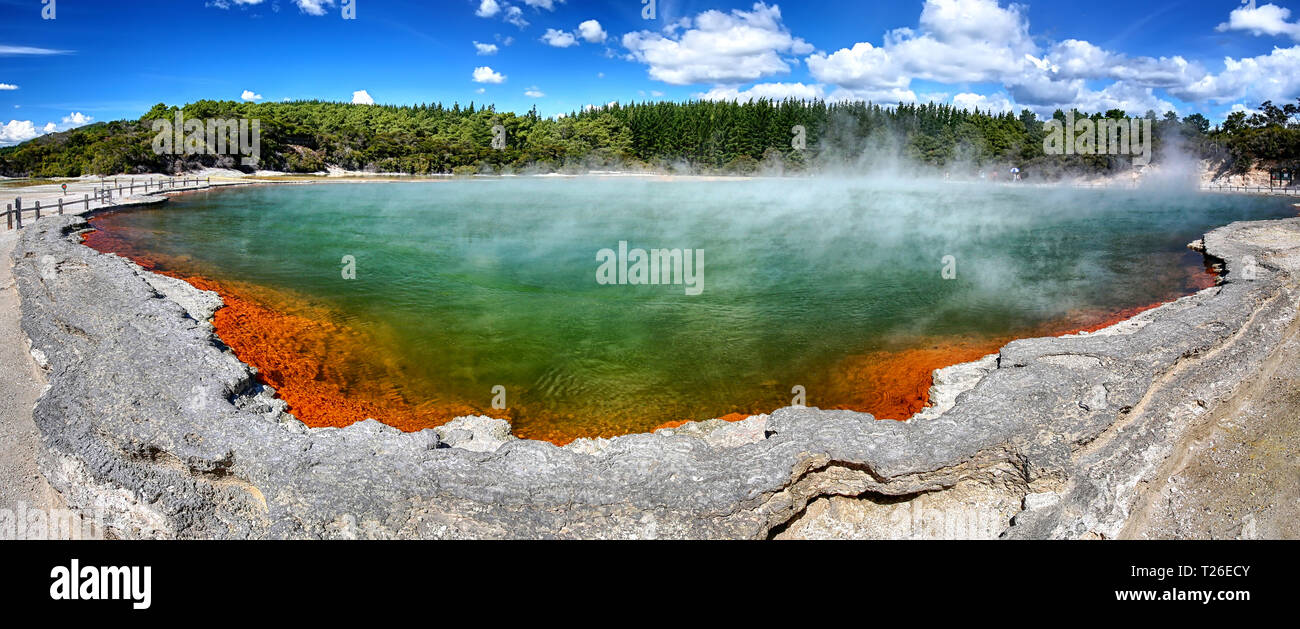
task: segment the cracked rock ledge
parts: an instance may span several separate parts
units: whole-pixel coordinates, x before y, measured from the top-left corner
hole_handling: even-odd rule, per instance
[[[989,358],[937,371],[932,407],[907,422],[879,421],[864,413],[791,407],[733,424],[714,420],[647,434],[575,442],[566,447],[514,438],[504,421],[472,416],[420,433],[403,433],[370,419],[342,429],[307,429],[217,338],[209,322],[220,298],[79,244],[89,226],[82,217],[53,215],[25,229],[13,255],[22,304],[22,326],[51,383],[34,408],[34,421],[43,435],[40,469],[71,507],[102,519],[111,537],[134,538],[1115,538],[1150,479],[1184,433],[1229,396],[1269,353],[1297,315],[1300,219],[1236,223],[1211,231],[1198,245],[1224,265],[1223,283],[1092,334],[1014,341]]]

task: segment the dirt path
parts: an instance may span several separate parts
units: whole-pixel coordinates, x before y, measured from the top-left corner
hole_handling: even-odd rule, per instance
[[[0,382],[0,508],[16,510],[20,502],[31,509],[53,509],[57,502],[57,496],[37,470],[36,455],[41,438],[30,416],[36,400],[45,387],[45,380],[28,351],[28,341],[19,326],[19,300],[12,273],[10,254],[16,240],[16,231],[0,231],[0,368],[3,372]]]
[[[1187,435],[1176,451],[1181,453],[1168,459],[1120,536],[1131,539],[1300,539],[1300,461],[1295,454],[1300,451],[1300,320],[1290,328],[1276,350],[1236,394]]]
[[[31,418],[34,404],[46,385],[44,375],[37,367],[29,352],[28,341],[19,324],[20,313],[19,300],[12,272],[11,254],[19,231],[9,229],[0,218],[0,509],[17,510],[19,502],[29,509],[55,509],[62,505],[61,497],[48,484],[38,471],[35,460],[41,437]],[[92,194],[100,182],[89,180],[70,180],[66,192],[56,183],[16,187],[0,185],[0,215],[18,197],[22,197],[24,208],[32,208],[39,200],[45,215],[56,214],[60,198],[65,202],[65,214],[80,214],[87,210],[81,200]],[[156,190],[158,177],[139,178],[135,191],[142,196],[144,179],[155,180],[152,190]],[[117,197],[114,205],[129,203],[134,199]],[[29,223],[36,220],[33,213],[27,213],[24,220]],[[229,182],[214,182],[215,185],[234,185]],[[90,209],[99,207],[99,203],[91,202]],[[123,177],[122,184],[131,179]]]

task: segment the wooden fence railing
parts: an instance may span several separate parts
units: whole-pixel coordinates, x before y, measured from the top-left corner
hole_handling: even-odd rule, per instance
[[[1300,196],[1300,187],[1247,186],[1239,185],[1206,184],[1201,186],[1202,190],[1244,193],[1251,194],[1281,195],[1284,196]]]
[[[149,179],[139,183],[134,179],[124,182],[115,179],[111,182],[106,181],[96,185],[89,194],[84,192],[81,199],[68,199],[66,194],[56,199],[54,203],[42,207],[41,200],[34,201],[29,207],[25,206],[22,197],[16,197],[12,203],[7,203],[3,213],[7,229],[22,229],[25,215],[38,219],[44,214],[61,214],[79,209],[83,212],[118,205],[124,196],[133,196],[138,189],[143,193],[153,193],[199,189],[211,187],[210,178],[186,178]]]
[[[1300,187],[1260,186],[1217,184],[1201,184],[1198,188],[1202,191],[1212,191],[1251,194],[1275,195],[1284,196],[1295,196],[1300,197]],[[1070,187],[1085,189],[1139,189],[1142,184],[1125,182],[1093,182],[1089,183],[1075,182]]]

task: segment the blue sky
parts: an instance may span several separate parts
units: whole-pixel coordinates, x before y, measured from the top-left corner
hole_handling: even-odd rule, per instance
[[[258,100],[315,99],[403,104],[426,102],[495,103],[498,109],[554,115],[614,101],[705,98],[808,97],[886,101],[936,100],[985,109],[1031,109],[1047,114],[1057,107],[1202,112],[1217,120],[1236,107],[1250,109],[1263,100],[1290,101],[1300,95],[1300,0],[1221,0],[1134,2],[1097,0],[1085,4],[1050,1],[960,0],[862,1],[656,0],[655,20],[644,20],[642,0],[0,0],[0,146],[93,121],[137,118],[155,103],[179,104],[199,99]],[[343,19],[348,8],[355,8],[355,19]]]

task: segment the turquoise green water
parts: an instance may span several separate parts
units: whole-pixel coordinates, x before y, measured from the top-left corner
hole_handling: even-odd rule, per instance
[[[488,409],[494,385],[504,386],[515,423],[523,432],[572,428],[575,435],[640,431],[665,422],[787,406],[793,385],[806,387],[809,405],[831,408],[850,403],[840,370],[855,357],[953,340],[1000,338],[1190,293],[1201,270],[1201,258],[1184,247],[1213,227],[1237,220],[1292,216],[1296,210],[1283,200],[1208,195],[990,187],[939,183],[905,184],[841,180],[675,181],[523,178],[442,182],[258,187],[187,195],[160,207],[111,215],[103,227],[183,271],[223,282],[238,280],[295,296],[272,305],[285,311],[310,302],[312,314],[362,334],[399,377],[396,386],[407,401],[453,400]],[[603,285],[597,282],[598,251],[630,247],[703,250],[702,294],[689,296],[682,286]],[[344,256],[355,258],[356,280],[343,279]],[[955,260],[956,279],[943,279],[945,255]]]

